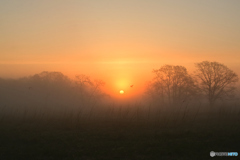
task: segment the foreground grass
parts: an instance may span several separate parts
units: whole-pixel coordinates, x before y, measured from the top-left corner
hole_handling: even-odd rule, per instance
[[[0,122],[0,159],[78,159],[82,160],[101,159],[125,159],[127,160],[138,159],[212,159],[209,155],[209,151],[224,152],[240,152],[240,137],[239,114],[235,112],[233,113],[222,113],[200,114],[196,117],[195,112],[185,112],[181,113],[165,112],[158,116],[143,112],[132,112],[134,113],[119,111],[108,114],[101,114],[104,116],[97,116],[93,114],[78,116],[69,115],[61,116],[51,116],[47,115],[43,116],[32,116],[31,114],[23,116],[5,116]],[[227,157],[216,157],[222,159]],[[238,157],[230,157],[233,159]]]

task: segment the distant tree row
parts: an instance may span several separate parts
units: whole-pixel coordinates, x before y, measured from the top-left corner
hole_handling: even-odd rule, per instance
[[[158,69],[153,69],[154,77],[147,88],[147,92],[151,97],[151,98],[159,102],[164,104],[168,104],[172,105],[177,104],[182,101],[183,102],[189,100],[190,98],[202,95],[206,98],[211,106],[213,106],[217,100],[223,100],[228,98],[232,98],[234,96],[234,92],[236,88],[235,86],[238,81],[238,75],[226,66],[220,63],[216,62],[204,61],[200,63],[196,63],[196,69],[193,75],[189,74],[184,66],[165,65]]]
[[[102,100],[102,97],[108,96],[102,92],[101,87],[103,87],[105,83],[101,80],[97,80],[93,81],[88,76],[84,75],[76,75],[75,79],[71,79],[66,76],[60,72],[49,72],[45,71],[38,74],[31,76],[13,80],[9,79],[0,79],[0,98],[1,102],[7,105],[15,105],[30,106],[38,104],[42,106],[54,106],[58,105],[71,106],[84,106],[94,104]]]

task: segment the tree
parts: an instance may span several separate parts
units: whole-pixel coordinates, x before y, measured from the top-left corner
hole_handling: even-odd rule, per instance
[[[148,88],[148,92],[154,99],[158,99],[161,103],[164,103],[175,104],[181,101],[184,101],[191,97],[195,92],[195,86],[194,81],[190,75],[188,73],[186,68],[182,66],[165,65],[160,68],[161,69],[153,70],[153,72],[155,75],[149,87]]]
[[[89,76],[87,76],[82,74],[80,75],[76,75],[75,78],[76,76],[75,84],[82,97],[88,98],[88,100],[94,100],[98,99],[99,100],[107,94],[102,93],[101,86],[102,88],[105,84],[105,82],[101,80],[98,80],[92,81]]]
[[[226,66],[220,63],[216,62],[203,61],[203,62],[195,64],[197,69],[195,73],[200,82],[200,89],[208,99],[209,102],[212,107],[216,101],[216,100],[220,99],[224,99],[228,97],[232,97],[234,94],[234,89],[235,91],[236,87],[234,87],[235,83],[238,82],[238,77],[236,73],[235,73]]]
[[[86,90],[92,86],[93,86],[93,82],[91,81],[90,77],[83,74],[79,74],[81,75],[76,75],[75,78],[76,78],[75,82],[76,86],[80,89],[81,92],[87,91]]]
[[[96,83],[93,84],[93,88],[91,92],[92,92],[90,97],[96,99],[94,100],[99,99],[100,101],[101,97],[107,96],[107,94],[103,93],[101,89],[101,86],[102,88],[105,84],[105,82],[99,79],[98,79],[94,81]]]
[[[66,76],[60,72],[52,72],[44,71],[38,74],[33,75],[26,79],[26,80],[29,79],[33,86],[30,87],[38,86],[43,89],[51,89],[55,87],[56,88],[61,88],[58,86],[67,86],[66,84],[72,83],[71,82],[71,80]]]

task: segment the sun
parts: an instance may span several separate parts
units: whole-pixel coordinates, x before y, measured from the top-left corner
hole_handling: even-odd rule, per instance
[[[119,93],[121,94],[124,94],[124,91],[122,90],[121,89]]]

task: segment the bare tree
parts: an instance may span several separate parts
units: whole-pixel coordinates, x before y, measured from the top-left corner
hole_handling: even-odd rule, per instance
[[[197,69],[195,73],[200,82],[200,89],[208,99],[209,102],[211,106],[219,99],[224,99],[228,97],[230,97],[234,95],[234,90],[237,88],[234,86],[237,81],[238,83],[238,77],[236,73],[235,73],[226,66],[220,63],[216,62],[202,61],[204,62],[198,63],[196,65]]]
[[[96,100],[97,96],[98,98],[101,97],[105,96],[104,92],[103,94],[101,88],[102,87],[105,85],[105,82],[99,79],[98,79],[94,81],[96,83],[93,84],[93,88],[91,92],[92,92],[90,97],[92,98],[95,97],[94,99]]]
[[[78,75],[76,75],[75,78],[76,78],[75,83],[76,86],[82,96],[88,92],[89,92],[88,90],[93,86],[93,82],[91,80],[89,76],[82,74]]]
[[[79,91],[82,98],[84,97],[86,101],[87,100],[92,101],[99,100],[106,95],[106,94],[102,92],[101,87],[103,87],[105,84],[105,82],[101,80],[98,80],[92,81],[89,76],[83,75],[83,74],[81,75],[76,75],[75,78],[76,76],[75,84],[78,90]]]
[[[81,75],[77,75],[75,76],[76,80],[75,82],[76,84],[77,85],[81,88],[85,86],[85,85],[89,85],[92,86],[93,84],[89,76],[83,75],[85,74],[79,74]]]
[[[159,99],[161,103],[165,103],[167,102],[170,104],[175,104],[179,102],[180,101],[184,101],[191,97],[192,96],[196,90],[195,91],[195,87],[194,82],[192,78],[188,73],[186,68],[182,66],[165,65],[160,68],[161,69],[153,70],[153,72],[155,75],[150,85],[148,90],[152,97],[155,98]]]

